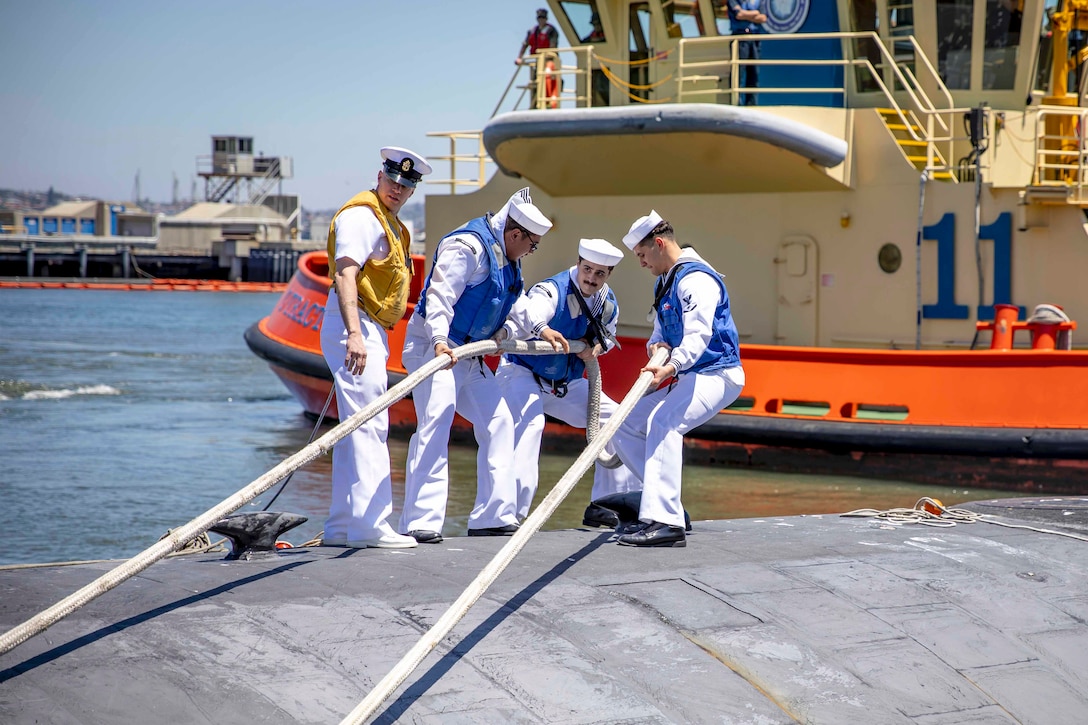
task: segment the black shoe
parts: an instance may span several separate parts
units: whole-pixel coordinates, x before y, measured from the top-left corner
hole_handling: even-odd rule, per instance
[[[692,531],[692,527],[690,517],[687,511],[685,509],[684,514],[685,525],[684,528],[686,532]]]
[[[620,520],[618,515],[615,511],[591,502],[585,511],[582,524],[585,526],[598,527],[617,528],[620,524]]]
[[[412,537],[419,543],[425,543],[434,544],[441,543],[443,539],[442,535],[438,532],[426,530],[414,530],[408,532],[407,535]]]
[[[468,536],[511,536],[519,530],[519,524],[509,524],[500,527],[480,528],[476,529],[468,528]]]
[[[636,521],[625,523],[627,524],[621,523],[616,529],[616,533],[620,535],[632,534],[638,532],[649,525],[645,523],[637,520]]]
[[[651,547],[661,546],[676,547],[686,547],[686,536],[683,526],[672,526],[654,521],[635,533],[621,535],[617,540],[620,545]]]

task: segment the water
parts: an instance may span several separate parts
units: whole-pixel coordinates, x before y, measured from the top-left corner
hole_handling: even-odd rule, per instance
[[[308,443],[313,426],[263,362],[250,353],[242,338],[245,329],[273,309],[277,294],[71,290],[0,290],[0,564],[130,557],[155,543],[168,529],[182,525],[238,491]],[[908,507],[927,494],[951,504],[1009,494],[842,477],[813,476],[691,465],[685,467],[685,504],[693,519],[831,513],[863,508]],[[328,507],[331,456],[325,456],[296,473],[273,508],[310,516],[310,520],[284,537],[298,545],[320,533]],[[451,448],[452,487],[445,534],[462,535],[474,497],[475,449]],[[545,528],[577,527],[590,494],[591,474],[585,476]],[[540,500],[573,462],[575,455],[545,454],[542,458]],[[395,501],[401,501],[407,440],[390,441]],[[279,486],[243,509],[260,511]]]

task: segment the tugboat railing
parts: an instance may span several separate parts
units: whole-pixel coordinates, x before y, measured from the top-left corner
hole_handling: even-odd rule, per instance
[[[898,121],[904,135],[926,148],[924,169],[930,172],[953,172],[956,143],[966,139],[955,131],[955,118],[970,109],[956,107],[951,93],[914,36],[896,37],[896,43],[909,43],[913,51],[914,70],[907,62],[898,62],[875,31],[760,35],[760,42],[839,40],[843,43],[843,57],[835,59],[777,59],[743,60],[738,57],[738,42],[749,42],[740,36],[722,36],[680,39],[675,84],[677,102],[719,102],[727,94],[733,106],[747,90],[738,85],[740,69],[749,65],[774,67],[843,67],[843,80],[840,86],[818,87],[760,87],[751,91],[763,96],[832,94],[840,96],[844,107],[867,107],[883,104]],[[528,57],[516,67],[492,114],[493,118],[507,105],[513,91],[520,91],[510,110],[538,109],[543,111],[570,106],[585,108],[594,106],[594,66],[599,62],[592,45],[547,49]],[[450,194],[483,187],[487,180],[487,163],[492,163],[483,147],[480,131],[428,133],[450,139],[450,154],[430,158],[451,164],[447,179],[427,180],[431,184],[448,184]],[[879,68],[867,57],[858,57],[850,52],[849,41],[864,41],[879,54]],[[858,91],[846,69],[857,68],[873,81],[874,91]],[[458,152],[458,140],[476,142],[475,152]],[[458,164],[473,163],[476,172],[462,178]],[[533,77],[521,84],[525,67],[534,69]],[[576,57],[573,65],[559,63],[560,58],[572,54]],[[691,87],[714,80],[714,88]]]
[[[1035,168],[1031,185],[1038,187],[1055,187],[1068,189],[1067,202],[1081,204],[1088,203],[1088,141],[1085,137],[1085,130],[1088,126],[1088,109],[1079,108],[1045,107],[1038,111],[1036,125],[1035,152]]]
[[[678,102],[689,102],[692,97],[729,95],[734,106],[740,94],[754,92],[763,95],[837,94],[841,96],[845,107],[855,106],[862,93],[851,89],[845,73],[842,85],[829,87],[792,87],[782,86],[747,89],[739,86],[740,68],[747,66],[813,67],[840,66],[862,68],[872,79],[883,102],[898,116],[905,131],[913,140],[927,144],[927,170],[947,170],[955,139],[952,123],[953,114],[967,109],[956,109],[951,94],[913,36],[896,39],[900,42],[910,41],[929,80],[947,105],[941,109],[937,107],[913,71],[906,64],[898,63],[875,32],[850,32],[759,35],[760,42],[789,42],[821,40],[842,40],[845,45],[848,40],[868,40],[878,50],[884,67],[901,90],[893,92],[869,59],[853,57],[846,51],[842,59],[775,59],[743,60],[738,57],[738,42],[749,42],[739,35],[681,39],[679,43],[678,84]],[[720,82],[727,78],[727,87],[687,89],[687,85],[712,79]],[[919,124],[912,123],[911,112],[923,121]],[[715,49],[721,49],[716,57],[709,57]],[[708,70],[722,70],[719,74],[707,74]]]
[[[448,138],[450,153],[446,155],[428,156],[429,160],[436,162],[449,162],[450,176],[446,179],[426,180],[428,184],[448,185],[450,195],[456,195],[461,188],[468,187],[472,190],[484,187],[487,180],[487,164],[493,163],[482,144],[482,131],[456,131],[452,132],[432,132],[427,134],[428,137]],[[460,178],[458,174],[458,164],[472,163],[475,168],[474,177]],[[458,141],[476,143],[475,151],[467,153],[458,153]]]

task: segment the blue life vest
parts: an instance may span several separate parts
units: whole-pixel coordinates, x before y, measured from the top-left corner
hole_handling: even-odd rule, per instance
[[[681,279],[692,272],[701,271],[711,276],[718,284],[721,296],[715,311],[712,333],[706,349],[693,366],[681,372],[707,372],[736,366],[740,364],[738,333],[731,315],[727,290],[719,274],[704,261],[682,261],[663,279],[659,278],[655,292],[655,308],[665,342],[675,349],[683,340],[683,326],[682,301],[679,297],[678,286]],[[662,289],[665,282],[669,282],[669,289]]]
[[[489,277],[474,285],[467,287],[454,305],[454,315],[450,325],[449,340],[456,345],[488,339],[496,333],[504,322],[513,304],[522,291],[524,285],[519,264],[509,262],[500,241],[495,235],[489,223],[490,215],[469,220],[463,227],[452,232],[448,236],[470,233],[479,239],[489,262]],[[426,280],[415,309],[416,314],[426,318],[426,297],[438,256],[437,248],[430,272]]]
[[[543,281],[542,284],[551,284],[557,289],[558,295],[555,315],[548,322],[548,326],[570,340],[577,340],[586,337],[590,322],[582,312],[581,306],[574,296],[582,294],[571,278],[570,271],[566,270]],[[552,355],[508,355],[511,361],[533,371],[536,376],[553,382],[563,382],[582,378],[586,365],[576,354],[556,354]],[[605,300],[600,322],[604,327],[618,315],[618,305],[610,287]]]

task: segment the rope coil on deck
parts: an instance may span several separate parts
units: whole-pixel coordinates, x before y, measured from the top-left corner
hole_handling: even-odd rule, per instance
[[[884,510],[870,509],[859,509],[840,514],[841,517],[876,518],[893,525],[912,524],[949,528],[961,523],[987,523],[1009,528],[1022,529],[1061,536],[1088,542],[1088,537],[1066,532],[1021,524],[1014,524],[998,520],[991,515],[979,513],[965,509],[945,507],[939,500],[923,497],[918,500],[913,508],[896,508]]]
[[[443,355],[428,362],[374,401],[231,496],[181,527],[169,530],[157,543],[111,570],[62,600],[0,636],[0,654],[6,653],[28,639],[40,633],[74,611],[173,553],[183,549],[222,518],[248,503],[296,470],[330,451],[334,445],[364,423],[407,396],[409,392],[426,378],[450,365],[450,357]],[[452,352],[459,359],[505,352],[517,352],[523,354],[556,354],[550,344],[538,341],[497,343],[489,339],[460,346]],[[591,387],[596,387],[599,415],[599,367],[595,361],[586,370],[595,370],[595,377],[591,379]],[[583,341],[572,341],[571,350],[576,352],[582,349]]]

